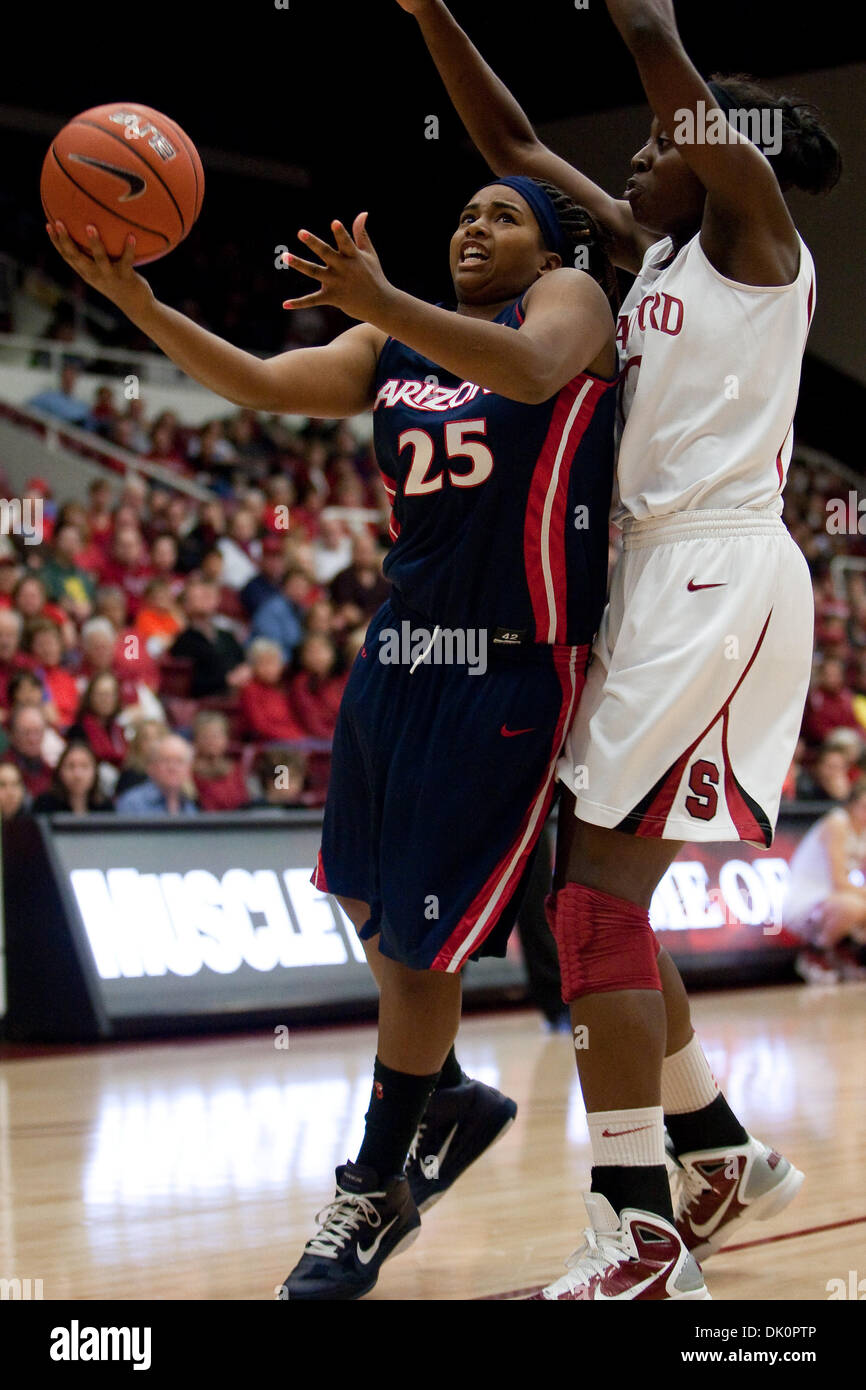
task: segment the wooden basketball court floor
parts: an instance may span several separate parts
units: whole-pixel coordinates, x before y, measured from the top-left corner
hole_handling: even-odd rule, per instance
[[[272,1032],[182,1041],[0,1051],[0,1278],[42,1279],[44,1300],[270,1300],[314,1229],[314,1213],[333,1196],[333,1168],[357,1151],[369,1094],[375,1031],[368,1025],[290,1031],[286,1049]],[[807,1174],[800,1196],[779,1218],[746,1227],[734,1246],[706,1263],[707,1284],[716,1300],[827,1300],[829,1280],[866,1277],[866,1106],[866,984],[813,988],[790,986],[697,995],[694,1018],[716,1075],[735,1110],[753,1133],[780,1148]],[[579,1192],[588,1184],[590,1150],[569,1036],[544,1034],[537,1014],[525,1011],[469,1016],[462,1027],[457,1054],[468,1073],[507,1091],[519,1104],[518,1120],[505,1137],[428,1214],[415,1245],[386,1265],[371,1298],[382,1300],[480,1299],[516,1296],[557,1277],[579,1240],[585,1217]]]

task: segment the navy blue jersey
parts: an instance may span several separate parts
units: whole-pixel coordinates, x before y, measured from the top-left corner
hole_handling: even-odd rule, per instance
[[[583,372],[541,404],[519,403],[453,375],[405,345],[389,338],[379,357],[373,413],[375,453],[392,506],[391,533],[395,543],[385,560],[383,571],[409,606],[442,627],[500,629],[506,641],[578,645],[592,641],[605,604],[608,555],[608,520],[613,482],[615,383]],[[496,322],[518,329],[523,320],[521,300],[501,311]]]

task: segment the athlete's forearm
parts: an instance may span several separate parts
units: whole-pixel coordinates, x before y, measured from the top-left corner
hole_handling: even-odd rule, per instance
[[[652,237],[644,233],[639,238],[628,203],[613,198],[568,161],[561,158],[540,141],[528,117],[503,82],[497,77],[440,0],[431,0],[414,14],[454,106],[477,148],[495,174],[522,174],[552,182],[589,211],[607,231],[611,239],[610,255],[614,263],[636,273],[644,252]]]
[[[516,172],[515,160],[518,150],[538,142],[532,124],[509,90],[488,65],[441,0],[433,1],[416,13],[416,18],[432,58],[445,85],[449,96],[469,135],[495,173]]]
[[[531,340],[510,327],[440,309],[390,286],[375,319],[375,326],[453,374],[513,400],[534,404],[547,398],[553,393],[548,387],[548,363],[542,361]]]
[[[239,406],[269,412],[339,418],[356,412],[363,407],[355,390],[347,389],[341,373],[325,371],[326,363],[314,359],[324,349],[300,349],[266,361],[236,347],[177,311],[152,297],[148,302],[121,306],[134,323],[185,373],[216,394]]]
[[[640,39],[651,34],[664,34],[667,39],[680,43],[672,0],[606,0],[608,10],[614,23],[626,43],[633,51]]]
[[[236,404],[257,409],[268,409],[268,380],[267,363],[225,341],[152,296],[121,306],[131,321],[185,373],[210,390]]]

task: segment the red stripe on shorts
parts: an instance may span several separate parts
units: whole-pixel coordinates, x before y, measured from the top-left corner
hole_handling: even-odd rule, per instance
[[[537,840],[551,805],[555,783],[556,764],[583,688],[588,646],[556,650],[553,657],[562,688],[562,702],[552,742],[550,761],[536,795],[524,816],[516,836],[432,962],[431,969],[455,973],[461,969],[467,957],[479,947],[495,926],[501,911],[511,898]]]

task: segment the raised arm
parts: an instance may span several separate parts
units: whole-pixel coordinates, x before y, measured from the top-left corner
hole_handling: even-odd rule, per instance
[[[751,141],[727,124],[724,143],[710,143],[708,118],[720,111],[714,97],[685,52],[676,25],[672,0],[606,0],[609,13],[634,57],[648,99],[662,132],[706,189],[707,201],[701,231],[701,244],[711,263],[722,273],[744,284],[776,286],[790,283],[796,278],[799,258],[799,240],[778,182],[766,157]]]
[[[110,261],[98,236],[89,238],[92,257],[82,254],[57,223],[47,228],[53,244],[85,281],[108,298],[185,373],[234,404],[266,412],[344,418],[371,408],[376,366],[385,335],[366,323],[353,327],[326,346],[293,350],[265,361],[242,351],[156,299],[147,281],[133,270],[134,240],[117,262]]]
[[[308,278],[319,281],[322,288],[309,295],[285,302],[287,308],[333,305],[381,330],[458,376],[514,400],[531,404],[546,401],[582,370],[590,368],[606,376],[615,372],[612,313],[604,292],[587,272],[564,267],[552,268],[533,283],[525,298],[526,315],[520,329],[435,307],[396,288],[386,280],[366,230],[366,213],[355,218],[352,237],[339,221],[331,224],[336,244],[332,246],[305,230],[298,237],[322,260],[319,264],[291,254],[286,260]]]
[[[548,180],[556,185],[587,210],[612,238],[610,253],[613,263],[635,273],[639,269],[645,250],[657,238],[637,226],[628,202],[614,198],[540,141],[525,113],[501,80],[496,76],[441,0],[397,0],[401,7],[414,15],[452,103],[483,158],[496,174],[515,173]]]

